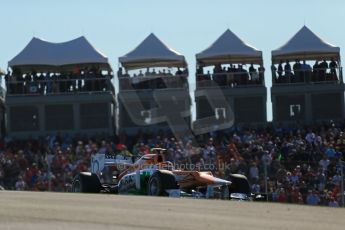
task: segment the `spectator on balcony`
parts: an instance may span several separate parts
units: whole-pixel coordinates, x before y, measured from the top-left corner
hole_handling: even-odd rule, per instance
[[[55,73],[51,76],[52,86],[52,91],[50,92],[55,93],[57,93],[61,92],[59,90],[58,77],[56,73]]]
[[[145,75],[146,77],[150,75],[150,70],[148,66],[145,73]]]
[[[118,79],[119,78],[123,77],[122,67],[119,67],[118,71],[117,72]]]
[[[249,71],[250,75],[255,72],[256,72],[256,70],[253,65],[253,64],[252,62],[249,68]]]
[[[183,73],[180,68],[178,68],[175,74],[177,76],[179,76],[183,74]]]
[[[24,91],[25,95],[27,93],[30,93],[29,88],[29,87],[31,80],[31,75],[28,73],[24,75],[24,82],[25,86]]]
[[[319,69],[320,77],[320,81],[325,81],[326,79],[326,72],[328,68],[328,64],[324,58],[323,62],[320,63],[319,67],[320,71]]]
[[[142,70],[139,70],[139,71],[138,77],[144,77],[144,73],[143,75]]]
[[[163,69],[162,74],[163,76],[167,76],[166,69]]]
[[[16,81],[15,76],[11,75],[9,72],[5,75],[5,79],[7,90],[9,94],[14,94],[18,93],[16,91],[16,87],[17,83],[14,81]]]
[[[222,73],[222,69],[221,64],[216,64],[213,70],[213,79],[215,82],[216,83],[219,85],[221,85],[221,81],[222,75],[221,77]]]
[[[67,90],[67,83],[68,79],[67,78],[66,73],[62,73],[59,77],[59,86],[60,92],[66,92]]]
[[[243,65],[239,65],[239,69],[238,70],[240,74],[241,78],[241,85],[245,85],[248,84],[249,78],[249,76],[247,70],[246,71],[243,67]]]
[[[52,89],[52,84],[50,78],[50,72],[47,72],[44,76],[44,85],[43,87],[45,88],[45,92],[46,94],[51,93]]]
[[[127,78],[131,77],[130,76],[127,70],[125,70],[125,72],[122,76]]]
[[[80,75],[79,75],[75,78],[77,78],[77,83],[78,91],[82,91],[82,81],[84,77],[83,75],[86,73],[83,71],[81,71]]]
[[[233,86],[234,82],[234,72],[232,64],[230,64],[229,68],[228,66],[226,73],[227,71],[227,85],[232,86]]]
[[[149,73],[153,76],[156,76],[157,74],[156,70],[153,68],[151,73]]]
[[[70,79],[71,91],[75,91],[79,90],[77,89],[78,83],[78,76],[80,75],[78,75],[73,72],[70,74]]]
[[[237,68],[235,64],[234,66],[234,77],[235,85],[237,85],[241,84],[241,74],[239,70],[239,67]],[[239,66],[241,65],[237,65]]]
[[[335,60],[332,58],[330,63],[329,65],[330,71],[332,78],[332,80],[337,80],[337,75],[336,70],[338,66]]]
[[[26,80],[24,80],[22,72],[18,69],[15,68],[13,71],[13,75],[15,79],[16,83],[16,87],[15,87],[16,89],[15,90],[17,94],[21,94],[24,93],[24,81]]]
[[[84,76],[84,91],[91,91],[93,86],[93,77],[91,73],[87,70],[86,69]]]
[[[303,83],[303,81],[310,82],[311,76],[311,72],[312,70],[310,65],[306,63],[306,60],[303,60],[303,64],[301,65],[302,75],[300,75],[301,79],[300,79]]]
[[[282,65],[283,61],[281,60],[278,66],[278,73],[277,71],[279,79],[281,79],[283,75],[283,66]]]
[[[302,78],[303,75],[302,70],[302,66],[300,62],[300,60],[296,59],[294,65],[293,64],[293,69],[295,77],[295,82],[297,82],[304,81],[302,80],[303,76]]]
[[[261,64],[258,69],[259,75],[259,82],[257,83],[262,84],[264,81],[264,75],[265,69],[263,65]]]
[[[222,70],[221,64],[217,64],[214,66],[213,73],[215,74],[219,74],[223,71]]]
[[[249,68],[249,71],[250,79],[252,82],[256,82],[257,78],[256,74],[257,76],[256,70],[253,65],[253,64],[252,62]]]
[[[320,81],[320,66],[318,61],[316,60],[314,65],[313,66],[313,74],[312,81]]]
[[[286,63],[284,67],[285,76],[290,79],[291,82],[292,71],[291,73],[291,66],[288,59],[287,61],[286,59]]]
[[[218,72],[217,79],[217,83],[221,86],[225,86],[227,84],[227,80],[226,67],[222,67],[220,70],[220,72]]]
[[[206,74],[205,76],[204,74],[205,78],[203,79],[207,80],[211,80],[211,74],[209,70],[208,70]]]
[[[37,75],[36,81],[37,81],[38,92],[42,95],[44,94],[44,90],[45,86],[44,77],[43,73],[39,73],[41,74]]]

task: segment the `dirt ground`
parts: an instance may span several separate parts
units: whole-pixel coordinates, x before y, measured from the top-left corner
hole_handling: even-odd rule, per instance
[[[345,230],[345,208],[314,207],[302,205],[296,205],[231,201],[207,200],[180,198],[168,198],[137,196],[127,196],[96,194],[50,193],[34,192],[18,192],[0,191],[0,230],[6,230],[10,229],[45,230],[61,229],[65,230],[76,229],[122,229],[126,230],[133,229],[199,229],[210,229],[214,230],[225,229],[257,230],[264,229],[310,229]]]

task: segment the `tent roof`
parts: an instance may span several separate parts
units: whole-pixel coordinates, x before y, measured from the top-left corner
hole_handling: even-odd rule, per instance
[[[217,63],[249,63],[262,64],[262,52],[253,47],[242,40],[236,35],[228,29],[212,44],[206,49],[196,55],[197,61],[202,64],[209,65]]]
[[[144,68],[153,66],[158,67],[162,66],[163,67],[186,67],[185,57],[165,44],[160,40],[152,33],[148,37],[138,45],[135,49],[121,57],[119,57],[119,61],[122,65],[124,67],[128,69],[139,68]]]
[[[303,59],[307,60],[313,59],[334,58],[339,60],[340,56],[340,48],[333,45],[327,42],[322,39],[317,35],[310,30],[307,26],[303,26],[292,38],[288,40],[286,44],[277,49],[272,51],[272,63],[278,63],[282,59],[286,60],[287,59]]]
[[[73,65],[80,64],[99,64],[103,68],[110,69],[110,66],[108,62],[108,58],[100,52],[94,48],[84,36],[80,37],[70,41],[59,43],[54,43],[50,42],[34,37],[22,51],[16,56],[8,62],[9,66],[14,67],[25,69],[34,68],[39,69],[51,67],[57,67]]]

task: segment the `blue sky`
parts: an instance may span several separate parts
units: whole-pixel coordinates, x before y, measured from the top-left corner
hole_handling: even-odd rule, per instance
[[[313,31],[330,43],[341,47],[341,53],[343,58],[345,45],[345,1],[341,0],[324,1],[314,0],[290,0],[286,1],[268,0],[239,0],[235,1],[229,0],[129,0],[122,1],[110,0],[60,0],[56,1],[42,0],[0,0],[1,9],[0,24],[1,33],[0,48],[0,69],[6,69],[8,61],[21,51],[30,40],[34,36],[53,42],[62,42],[84,35],[96,47],[109,57],[112,65],[115,70],[118,65],[117,58],[131,50],[143,40],[149,33],[153,32],[163,41],[181,53],[185,55],[189,65],[191,81],[194,77],[195,61],[195,54],[206,48],[228,28],[248,43],[263,51],[266,70],[270,69],[270,51],[282,45],[305,24]],[[267,85],[271,84],[271,75],[268,70],[266,73]]]

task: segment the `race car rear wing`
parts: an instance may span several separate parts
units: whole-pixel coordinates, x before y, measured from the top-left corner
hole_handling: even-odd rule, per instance
[[[97,153],[97,154],[91,156],[91,172],[94,173],[98,174],[99,173],[107,166],[131,166],[132,164],[132,160],[131,158],[129,159],[117,157],[115,157],[104,154]]]

